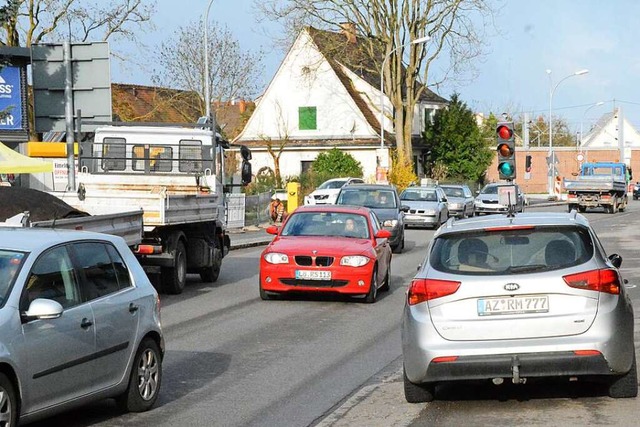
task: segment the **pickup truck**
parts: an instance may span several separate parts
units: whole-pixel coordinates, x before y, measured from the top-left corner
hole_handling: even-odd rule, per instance
[[[628,167],[624,163],[606,162],[596,162],[592,163],[584,163],[581,168],[580,175],[573,180],[564,180],[564,187],[568,194],[568,210],[577,209],[581,212],[585,212],[587,208],[594,208],[603,207],[606,212],[613,213],[625,211],[628,202],[627,191],[630,175]]]

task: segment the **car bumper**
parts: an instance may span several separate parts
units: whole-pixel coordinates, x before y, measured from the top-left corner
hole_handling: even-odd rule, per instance
[[[503,213],[507,212],[507,207],[501,205],[491,206],[482,205],[484,206],[475,205],[475,212],[478,213]]]
[[[404,218],[404,223],[409,226],[415,226],[432,227],[436,225],[437,221],[435,215],[428,215],[410,214],[406,214]]]
[[[520,378],[536,377],[624,375],[630,369],[634,353],[632,327],[625,333],[615,327],[616,322],[627,322],[620,316],[611,315],[606,319],[596,320],[588,331],[580,335],[506,340],[480,340],[456,341],[443,339],[433,326],[428,310],[418,306],[405,306],[402,325],[402,340],[405,371],[408,379],[414,384],[452,381],[485,380],[496,378],[511,378],[517,364]],[[573,352],[582,350],[597,350],[600,354],[577,355]],[[453,356],[458,358],[448,362],[438,362],[433,359]]]
[[[265,262],[260,265],[260,286],[264,291],[281,293],[292,292],[307,292],[334,293],[352,295],[364,295],[369,291],[375,263],[373,260],[361,267],[346,267],[338,269],[296,266],[298,265],[269,264]],[[331,280],[304,280],[296,279],[296,270],[308,270],[331,271]],[[339,263],[338,258],[334,261]]]
[[[462,208],[458,209],[451,209],[450,207],[449,211],[449,215],[453,217],[457,217],[460,218],[464,217],[465,211],[466,210]]]

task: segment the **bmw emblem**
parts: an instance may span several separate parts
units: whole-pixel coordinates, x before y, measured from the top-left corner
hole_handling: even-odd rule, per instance
[[[507,291],[515,291],[521,288],[520,287],[517,283],[508,283],[504,285],[504,289]]]

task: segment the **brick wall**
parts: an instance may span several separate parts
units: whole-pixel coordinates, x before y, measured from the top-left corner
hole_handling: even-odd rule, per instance
[[[525,193],[547,193],[547,162],[548,148],[540,147],[531,148],[528,152],[521,147],[517,147],[516,156],[516,166],[517,174],[516,181],[521,187]],[[578,152],[575,148],[563,147],[554,148],[559,163],[555,166],[560,177],[570,179],[579,172],[579,163],[577,159]],[[583,152],[585,162],[607,161],[618,162],[620,158],[619,151],[610,149],[592,149]],[[631,162],[630,166],[634,172],[633,182],[640,181],[640,150],[632,150]],[[487,178],[489,182],[498,181],[497,162],[497,152],[487,172]],[[530,179],[525,179],[525,158],[527,154],[532,155],[532,166]]]

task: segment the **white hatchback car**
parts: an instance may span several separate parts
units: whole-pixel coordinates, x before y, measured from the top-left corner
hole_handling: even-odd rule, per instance
[[[341,188],[350,184],[360,184],[364,183],[363,179],[346,177],[347,178],[337,178],[328,180],[321,184],[318,188],[308,195],[304,197],[304,205],[314,205],[335,204]]]
[[[30,422],[94,400],[114,397],[122,409],[137,412],[150,409],[157,399],[161,384],[164,343],[160,322],[160,302],[157,294],[139,263],[122,238],[98,233],[42,229],[0,228],[0,425],[16,426],[18,422]]]

